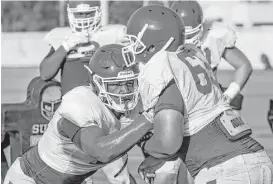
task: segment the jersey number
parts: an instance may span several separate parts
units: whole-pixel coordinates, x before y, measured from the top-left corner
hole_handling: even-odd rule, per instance
[[[204,95],[211,93],[213,84],[219,87],[218,83],[215,79],[214,77],[210,76],[209,75],[205,69],[200,65],[192,66],[191,62],[192,63],[200,63],[200,59],[196,56],[191,55],[186,57],[181,56],[183,55],[178,54],[179,59],[185,63],[189,69],[196,84],[197,90]],[[206,63],[205,66],[206,68]]]

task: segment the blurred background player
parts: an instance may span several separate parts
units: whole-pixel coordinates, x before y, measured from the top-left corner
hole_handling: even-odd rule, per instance
[[[80,86],[75,88],[64,95],[60,106],[55,113],[48,126],[47,130],[39,141],[37,145],[29,150],[15,161],[10,168],[5,179],[4,184],[12,183],[16,184],[22,183],[26,184],[31,183],[59,184],[63,183],[70,184],[80,184],[86,178],[95,173],[98,169],[115,163],[119,159],[131,148],[136,144],[138,140],[148,132],[154,125],[141,114],[128,126],[120,130],[121,125],[119,120],[122,113],[135,108],[138,102],[138,84],[137,80],[138,72],[138,67],[126,67],[121,54],[122,45],[113,44],[100,47],[90,61],[88,66],[90,86]],[[124,176],[124,172],[129,172],[124,168],[119,175]],[[128,177],[122,183],[130,184],[130,181]]]
[[[126,27],[122,25],[108,25],[104,27],[101,26],[101,12],[99,6],[92,6],[97,2],[91,1],[68,1],[67,6],[67,11],[70,27],[58,27],[53,29],[46,35],[45,40],[51,47],[51,48],[48,54],[40,64],[40,75],[45,80],[49,80],[55,77],[61,69],[61,77],[62,93],[64,94],[75,87],[88,84],[86,80],[88,75],[86,70],[84,69],[84,65],[87,65],[94,52],[100,47],[107,44],[117,43],[122,36],[126,29]]]
[[[226,100],[211,69],[207,60],[199,49],[194,44],[185,44],[183,47],[183,37],[178,34],[184,35],[184,27],[182,19],[174,19],[179,16],[173,11],[163,6],[152,5],[138,9],[130,18],[127,27],[127,34],[131,34],[131,37],[137,39],[126,49],[138,57],[137,61],[147,63],[142,67],[139,77],[139,89],[145,113],[154,114],[154,135],[143,146],[145,153],[149,155],[140,166],[142,176],[150,183],[149,178],[155,173],[156,177],[157,171],[163,168],[164,164],[155,164],[160,160],[165,161],[178,155],[185,163],[196,184],[213,183],[225,184],[226,183],[263,183],[272,184],[273,164],[261,144],[251,137],[252,130],[237,111],[232,108]],[[169,101],[175,108],[165,109],[157,113],[153,112],[161,94],[168,92],[173,83],[181,97],[172,99],[174,92],[170,92]],[[183,174],[181,171],[183,182],[187,178],[185,168],[182,166]],[[133,64],[136,60],[127,60],[127,63]],[[171,22],[178,24],[170,26]],[[179,44],[182,44],[178,52]],[[157,168],[152,171],[152,167]]]
[[[87,65],[94,52],[100,47],[107,44],[118,43],[126,29],[125,25],[113,25],[101,26],[101,10],[95,1],[67,1],[67,13],[70,27],[58,27],[53,29],[46,35],[45,40],[51,47],[51,48],[48,54],[40,64],[40,74],[43,80],[51,80],[57,75],[60,69],[61,75],[61,83],[62,95],[66,94],[67,92],[75,87],[88,84],[88,73],[84,66]],[[111,172],[108,167],[107,171],[104,172],[111,183],[118,179],[114,178],[107,173]],[[112,169],[115,171],[125,164],[116,162],[116,167]],[[133,180],[132,176],[130,175],[131,179]]]
[[[175,11],[183,20],[185,25],[186,43],[194,44],[202,50],[210,64],[210,65],[216,76],[217,67],[220,63],[223,57],[229,64],[235,68],[235,74],[233,80],[230,84],[228,88],[221,87],[227,100],[228,100],[235,109],[240,110],[242,106],[243,96],[239,94],[242,89],[248,80],[252,72],[252,67],[247,57],[235,45],[237,38],[235,33],[229,26],[219,22],[207,20],[205,22],[203,16],[203,11],[200,5],[197,1],[193,0],[194,1],[176,1],[172,4],[171,9]]]

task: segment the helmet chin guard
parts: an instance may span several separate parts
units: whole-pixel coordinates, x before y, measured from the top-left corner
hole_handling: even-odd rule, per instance
[[[197,45],[199,43],[200,35],[202,34],[203,30],[203,24],[199,24],[197,27],[193,28],[190,26],[186,26],[185,29],[185,43],[189,44],[193,44]]]

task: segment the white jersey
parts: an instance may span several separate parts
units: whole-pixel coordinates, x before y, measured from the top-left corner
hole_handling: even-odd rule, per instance
[[[222,93],[206,60],[200,50],[191,45],[189,45],[178,53],[161,51],[154,55],[146,65],[141,70],[139,77],[140,93],[145,111],[146,110],[155,106],[163,89],[167,86],[170,81],[174,78],[184,100],[185,108],[184,116],[185,120],[185,130],[184,135],[187,136],[195,134],[208,124],[214,120],[220,113],[229,108],[229,105],[225,103],[222,98]]]
[[[68,138],[60,134],[58,127],[58,122],[61,118],[65,118],[80,127],[99,126],[107,134],[109,134],[120,128],[119,122],[109,110],[93,92],[91,87],[87,86],[81,86],[73,89],[63,96],[62,102],[49,124],[47,129],[43,136],[38,143],[38,151],[41,158],[44,162],[52,168],[60,172],[75,175],[79,175],[96,170],[104,166],[106,164],[96,164],[97,161],[94,157],[93,160],[81,150]]]
[[[221,61],[222,56],[226,48],[230,48],[234,47],[236,42],[237,38],[236,34],[233,29],[232,29],[227,25],[222,23],[207,21],[203,23],[203,30],[200,42],[201,42],[201,49],[204,53],[205,54],[207,59],[211,66],[211,68],[217,68]]]

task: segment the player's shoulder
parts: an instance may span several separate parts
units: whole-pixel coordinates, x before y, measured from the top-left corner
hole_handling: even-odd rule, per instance
[[[226,24],[221,22],[209,21],[205,21],[203,25],[204,33],[210,36],[217,38],[224,38],[228,35],[233,34],[231,35],[236,35],[235,31],[229,26]]]
[[[125,32],[126,34],[126,26],[119,24],[108,24],[110,25],[103,26],[97,31],[96,32],[92,34],[92,40],[98,42],[100,45],[101,46],[109,44],[117,43],[121,43],[122,37],[123,39]]]
[[[45,43],[46,42],[53,47],[54,47],[55,50],[59,47],[64,39],[72,34],[72,31],[70,27],[57,27],[55,28],[54,28],[46,34],[45,38],[44,39]]]
[[[90,86],[80,86],[73,89],[65,94],[62,99],[62,102],[60,106],[57,111],[61,115],[65,118],[78,125],[82,127],[90,124],[90,122],[95,122],[101,127],[102,124],[106,122],[115,122],[115,120],[113,116],[107,108],[93,91],[92,87]]]

